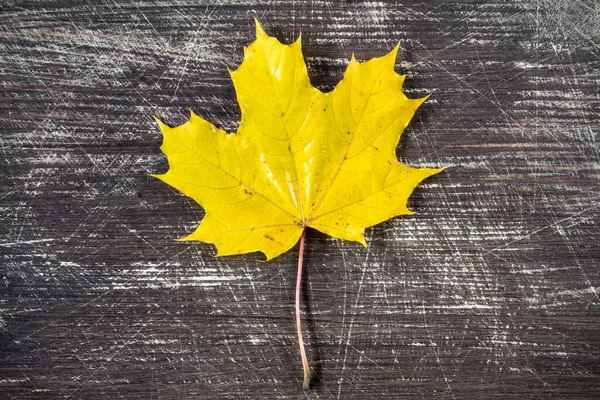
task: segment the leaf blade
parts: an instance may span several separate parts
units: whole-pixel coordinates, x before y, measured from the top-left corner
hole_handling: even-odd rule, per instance
[[[363,230],[390,218],[413,213],[407,207],[408,198],[419,183],[443,169],[408,167],[397,160],[395,150],[401,135],[418,108],[428,98],[408,99],[401,90],[404,79],[393,70],[399,46],[383,56],[359,63],[353,56],[342,79],[330,93],[323,93],[311,85],[301,49],[301,39],[287,46],[267,35],[256,20],[256,40],[244,50],[244,60],[235,71],[230,71],[242,116],[238,132],[230,135],[192,113],[189,121],[178,127],[170,128],[159,122],[165,139],[161,148],[169,159],[170,171],[157,177],[193,199],[205,208],[207,214],[197,229],[181,240],[198,240],[215,244],[218,256],[260,251],[270,259],[288,250],[298,241],[304,228],[309,226],[335,237],[365,243]]]

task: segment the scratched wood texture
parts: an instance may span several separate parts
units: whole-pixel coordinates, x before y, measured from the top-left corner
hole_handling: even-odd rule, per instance
[[[600,386],[599,155],[600,5],[595,0],[451,1],[228,1],[185,0],[150,3],[122,1],[3,1],[0,7],[1,228],[0,238],[0,399],[292,399],[575,399],[596,398]],[[315,380],[311,392],[303,392],[293,313],[297,248],[267,264],[257,254],[215,259],[213,246],[171,241],[192,231],[203,215],[202,208],[147,174],[166,171],[159,131],[150,116],[154,113],[173,126],[186,120],[189,107],[227,130],[235,130],[240,116],[226,68],[239,65],[243,47],[253,41],[253,16],[258,16],[267,31],[289,44],[301,32],[312,83],[327,91],[339,81],[353,51],[359,61],[384,54],[401,41],[397,70],[407,74],[405,89],[411,97],[433,93],[404,134],[398,152],[400,159],[414,166],[451,166],[418,189],[409,203],[417,215],[394,219],[368,230],[368,249],[309,231],[306,256],[305,333]]]

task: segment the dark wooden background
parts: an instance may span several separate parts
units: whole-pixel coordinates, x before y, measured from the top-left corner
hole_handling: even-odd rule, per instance
[[[0,5],[0,184],[0,399],[318,399],[594,399],[600,389],[600,212],[599,155],[600,5],[595,0],[451,1],[223,1],[187,0],[150,3],[123,1],[2,1]],[[297,248],[267,264],[257,254],[215,259],[212,245],[171,241],[192,231],[203,215],[202,208],[147,174],[166,171],[166,159],[160,152],[161,137],[151,113],[173,125],[185,122],[190,108],[223,128],[235,131],[240,115],[226,67],[235,68],[254,35],[253,15],[259,17],[267,32],[289,44],[301,32],[313,85],[330,90],[340,78],[353,51],[360,60],[382,55],[402,41],[396,70],[407,74],[406,91],[412,97],[433,93],[406,131],[398,152],[400,159],[414,166],[451,166],[417,190],[409,203],[418,215],[390,220],[368,231],[369,249],[310,231],[307,238],[306,335],[316,380],[312,391],[303,393],[293,314],[293,299]]]

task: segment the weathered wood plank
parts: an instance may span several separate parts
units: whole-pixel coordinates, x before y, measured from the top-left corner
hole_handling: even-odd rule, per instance
[[[183,1],[148,4],[137,2],[5,1],[0,14],[0,116],[2,123],[0,165],[2,225],[0,232],[0,388],[5,398],[208,398],[390,398],[594,398],[600,386],[599,209],[599,131],[600,27],[597,1],[437,2],[275,0],[268,2]],[[310,393],[303,393],[293,318],[294,251],[266,264],[253,255],[215,259],[212,246],[170,241],[191,231],[203,214],[201,208],[146,174],[164,171],[167,163],[159,150],[161,137],[149,115],[156,114],[172,125],[185,121],[188,107],[226,129],[235,130],[240,115],[225,67],[235,67],[253,36],[253,15],[282,40],[290,43],[300,32],[313,83],[324,90],[334,87],[354,51],[359,61],[384,54],[401,40],[397,70],[407,74],[406,91],[412,96],[434,93],[405,133],[397,154],[405,163],[421,166],[451,165],[416,192],[410,203],[418,215],[389,221],[368,231],[369,249],[309,231],[307,249],[306,326],[310,357],[318,380]]]

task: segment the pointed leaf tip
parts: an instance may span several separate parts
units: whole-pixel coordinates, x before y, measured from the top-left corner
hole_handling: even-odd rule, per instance
[[[256,37],[257,39],[262,36],[264,35],[267,36],[259,21],[256,17],[254,17],[256,28]]]
[[[227,68],[228,74],[229,74],[231,78],[233,78],[236,71],[236,70],[231,69],[228,65],[226,68]],[[244,51],[245,53],[245,49],[244,47]]]
[[[390,51],[386,54],[380,58],[389,69],[395,70],[395,66],[400,43],[398,41],[398,44]]]
[[[417,107],[419,107],[433,94],[431,93],[430,93],[425,96],[421,98],[418,98],[411,101],[416,101],[418,102]]]
[[[193,233],[179,238],[173,238],[172,240],[176,241],[177,242],[182,242],[196,240],[192,238]]]
[[[267,254],[267,253],[263,251],[259,251],[265,256],[265,259],[263,260],[255,260],[258,262],[267,262],[273,259],[275,256],[271,254]]]
[[[167,183],[165,179],[167,174],[165,173],[161,174],[148,174],[148,176],[155,178],[163,182]]]
[[[155,120],[159,127],[161,131],[161,132],[165,132],[165,130],[171,128],[167,125],[155,115],[152,115],[153,119]]]
[[[190,108],[188,110],[190,114],[190,120],[197,118],[201,118]]]

